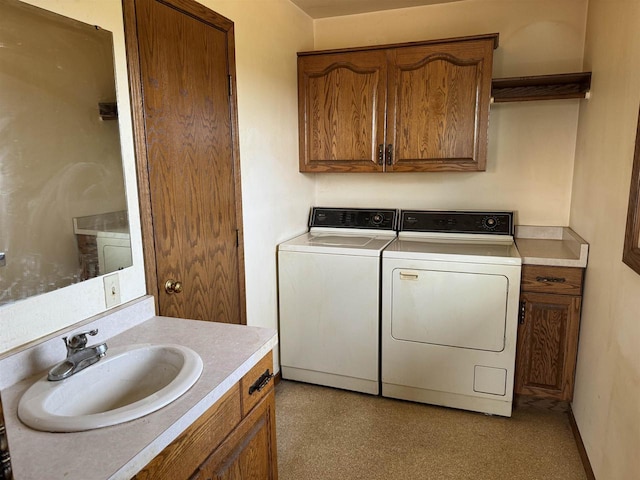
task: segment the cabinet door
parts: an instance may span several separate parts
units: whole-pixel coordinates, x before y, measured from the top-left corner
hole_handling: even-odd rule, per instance
[[[494,39],[478,40],[398,48],[390,50],[387,132],[387,150],[392,152],[392,164],[387,166],[388,171],[404,172],[419,171],[483,171],[486,165],[487,137]]]
[[[581,297],[549,294],[523,293],[521,299],[523,303],[524,315],[519,326],[516,366],[515,393],[568,401],[572,400],[578,340]]]
[[[300,163],[300,172],[375,172],[383,170],[383,159],[378,158],[379,147],[384,143],[384,122],[386,94],[386,56],[383,50],[322,55],[299,56],[298,61]]]
[[[192,480],[277,480],[276,440],[275,431],[275,395],[273,390],[261,401],[212,455],[204,463]]]

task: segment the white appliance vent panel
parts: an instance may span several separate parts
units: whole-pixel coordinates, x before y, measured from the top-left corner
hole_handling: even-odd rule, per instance
[[[432,270],[395,268],[392,275],[392,293],[391,334],[394,339],[429,344],[497,352],[504,350],[508,291],[509,285],[508,279],[505,275]]]

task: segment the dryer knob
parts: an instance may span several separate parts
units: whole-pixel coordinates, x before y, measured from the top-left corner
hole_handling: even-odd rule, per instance
[[[383,215],[378,213],[379,214],[374,214],[371,220],[372,224],[376,225],[380,225],[383,223],[384,217]]]

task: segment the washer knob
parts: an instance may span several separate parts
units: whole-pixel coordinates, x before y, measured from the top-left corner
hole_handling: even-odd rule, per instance
[[[372,224],[376,225],[380,225],[383,223],[384,217],[382,214],[378,213],[376,214],[374,214],[371,220]]]

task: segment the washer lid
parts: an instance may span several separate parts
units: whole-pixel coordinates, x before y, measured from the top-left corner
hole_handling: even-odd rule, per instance
[[[278,246],[280,251],[296,251],[310,253],[320,253],[367,256],[379,256],[381,251],[396,237],[394,232],[389,232],[353,231],[341,229],[340,231],[329,229],[318,229],[301,235],[283,243]]]
[[[392,242],[383,252],[383,258],[428,260],[469,263],[521,265],[521,258],[512,237],[489,238],[485,236],[469,238],[463,235],[440,237],[412,236],[401,233],[398,239]]]

